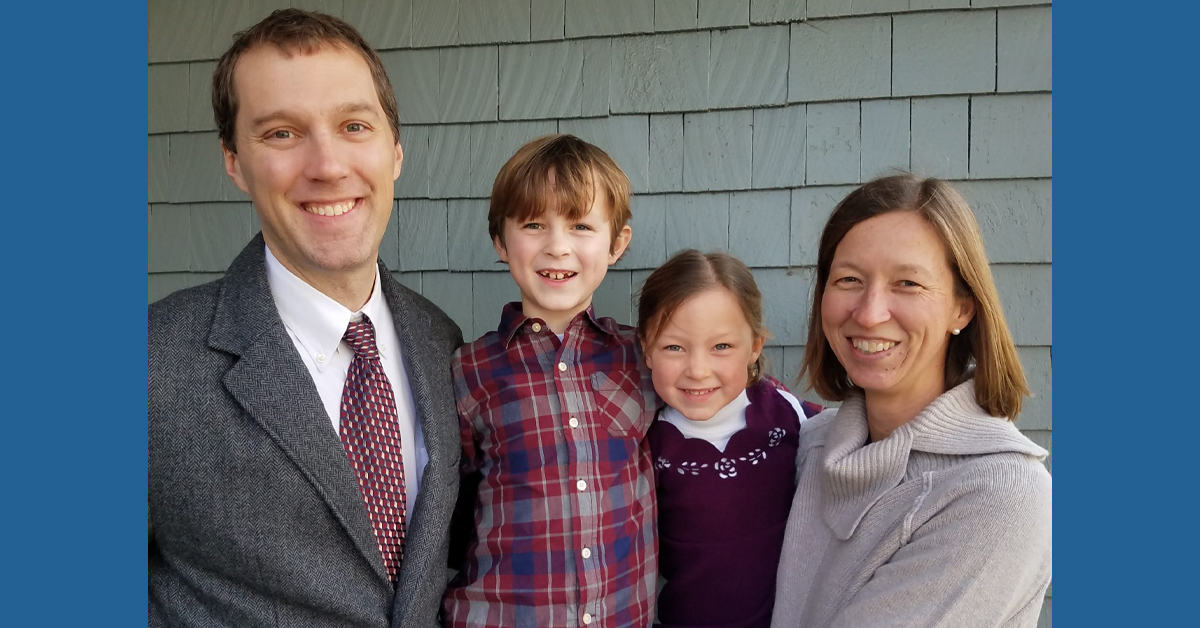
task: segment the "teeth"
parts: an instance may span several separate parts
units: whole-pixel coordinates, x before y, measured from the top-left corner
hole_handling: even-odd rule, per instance
[[[716,390],[714,387],[709,389],[701,390],[684,390],[685,393],[692,396],[702,396],[712,392]]]
[[[853,339],[852,343],[854,347],[864,353],[872,354],[887,350],[895,346],[896,342],[887,342]]]
[[[331,205],[321,206],[308,205],[304,207],[308,212],[323,216],[339,216],[351,210],[354,205],[354,201],[348,201]]]
[[[544,277],[555,280],[562,280],[566,278],[572,277],[576,274],[572,272],[561,272],[539,271],[539,274]]]

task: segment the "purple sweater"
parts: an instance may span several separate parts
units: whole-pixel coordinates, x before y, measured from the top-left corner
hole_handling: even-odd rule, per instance
[[[685,438],[674,425],[659,419],[652,424],[648,436],[655,463],[660,561],[660,572],[666,582],[658,596],[658,620],[662,627],[748,628],[769,626],[774,602],[776,573],[785,529],[795,485],[799,419],[792,405],[766,380],[747,389],[746,427],[731,437],[723,453],[705,439]]]

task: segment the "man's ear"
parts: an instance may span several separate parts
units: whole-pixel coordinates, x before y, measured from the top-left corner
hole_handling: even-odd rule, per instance
[[[499,236],[495,236],[493,239],[493,245],[498,255],[501,262],[507,263],[508,261],[507,251],[505,245],[501,241]]]
[[[403,154],[403,148],[398,140],[395,145],[396,157],[393,177],[393,181],[397,180],[402,170]]]
[[[222,140],[221,145],[226,173],[240,190],[249,195],[250,192],[240,169],[240,161],[236,152],[229,150]]]
[[[632,233],[631,225],[625,225],[617,235],[612,245],[608,263],[610,266],[616,263],[624,253],[631,241]]]

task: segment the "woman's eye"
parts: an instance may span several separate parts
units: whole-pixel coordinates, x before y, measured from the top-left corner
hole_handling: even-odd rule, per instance
[[[850,284],[858,282],[858,280],[856,277],[849,276],[843,277],[833,280],[835,284]]]
[[[903,287],[911,288],[916,287],[920,287],[919,283],[909,280],[901,280],[899,284]]]

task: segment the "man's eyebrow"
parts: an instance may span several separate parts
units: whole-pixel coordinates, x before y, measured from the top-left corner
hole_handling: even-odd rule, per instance
[[[334,113],[340,115],[371,113],[376,113],[376,107],[369,103],[364,101],[354,101],[342,104],[334,109]],[[249,128],[255,128],[273,121],[291,119],[293,116],[289,110],[283,109],[279,109],[256,117],[250,121]]]

